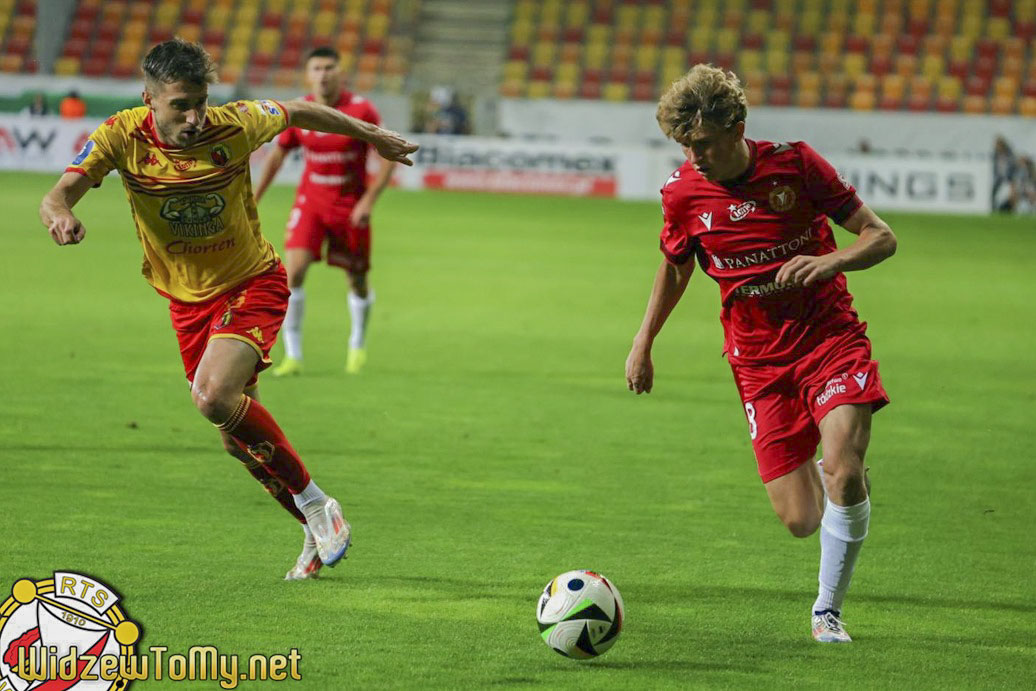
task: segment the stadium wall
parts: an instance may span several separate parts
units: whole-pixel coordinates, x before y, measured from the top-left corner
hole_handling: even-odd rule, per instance
[[[872,149],[898,153],[949,156],[989,156],[995,137],[1001,135],[1023,150],[1036,150],[1036,120],[1019,116],[871,111],[824,109],[779,108],[758,106],[750,109],[746,129],[748,137],[773,141],[805,140],[827,157],[855,149],[865,140]],[[499,131],[516,138],[569,142],[597,141],[633,145],[664,144],[666,140],[656,125],[655,103],[502,99],[498,105]]]
[[[438,189],[647,200],[658,200],[660,187],[684,159],[676,146],[626,146],[519,141],[495,138],[412,135],[421,145],[413,167],[398,167],[394,184],[407,189]],[[950,161],[908,156],[896,157],[842,153],[829,156],[836,168],[857,187],[872,206],[879,209],[983,214],[991,211],[992,167],[987,159],[958,159]],[[53,117],[0,116],[0,169],[61,172],[75,156],[100,120],[86,119],[71,121]],[[287,158],[276,181],[287,184],[299,181],[304,161],[298,149]],[[254,175],[273,145],[269,144],[252,156]]]

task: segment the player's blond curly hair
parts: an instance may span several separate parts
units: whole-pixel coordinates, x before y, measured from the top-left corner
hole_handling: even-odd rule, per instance
[[[660,98],[656,114],[656,118],[663,133],[669,138],[683,144],[687,144],[692,133],[705,123],[726,130],[747,118],[747,100],[739,78],[732,72],[726,71],[710,64],[697,64],[681,78],[673,83]]]

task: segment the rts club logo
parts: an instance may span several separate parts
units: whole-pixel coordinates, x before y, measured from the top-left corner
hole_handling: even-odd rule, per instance
[[[92,577],[73,572],[55,572],[52,578],[37,581],[22,579],[14,583],[10,596],[0,606],[0,691],[53,691],[73,689],[80,691],[122,690],[128,688],[135,673],[127,673],[127,663],[135,659],[135,646],[140,636],[140,629],[118,605],[120,598],[110,586]]]

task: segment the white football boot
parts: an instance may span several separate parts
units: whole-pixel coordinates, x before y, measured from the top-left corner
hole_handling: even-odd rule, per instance
[[[319,572],[323,564],[317,552],[316,543],[310,534],[305,538],[302,551],[298,558],[294,567],[285,575],[285,580],[299,580],[314,579],[319,577]]]
[[[323,502],[318,501],[301,508],[315,541],[316,552],[323,565],[333,567],[343,558],[350,544],[351,536],[351,526],[344,518],[339,504],[333,497],[328,497]]]
[[[819,614],[815,613],[812,616],[812,635],[815,640],[822,643],[848,643],[852,641],[837,613],[827,610]]]

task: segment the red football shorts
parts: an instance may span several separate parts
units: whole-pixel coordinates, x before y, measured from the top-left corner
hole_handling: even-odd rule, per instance
[[[172,324],[178,339],[187,379],[192,382],[209,340],[220,338],[228,338],[241,341],[251,346],[259,356],[255,373],[246,386],[251,386],[257,383],[257,374],[271,364],[269,353],[276,339],[287,309],[289,291],[284,268],[279,262],[276,267],[247,281],[216,297],[200,303],[187,303],[170,298],[170,313]]]
[[[327,264],[342,268],[351,273],[365,273],[370,269],[371,229],[369,223],[361,226],[354,226],[349,218],[354,208],[350,205],[321,205],[297,202],[291,212],[286,230],[285,249],[307,249],[320,261],[325,240],[327,245]]]
[[[830,410],[844,404],[871,404],[874,412],[890,402],[878,374],[878,362],[871,359],[871,345],[862,325],[832,334],[801,359],[789,365],[747,366],[731,365],[745,411],[760,476],[765,483],[789,473],[813,458],[820,440],[819,423]]]

